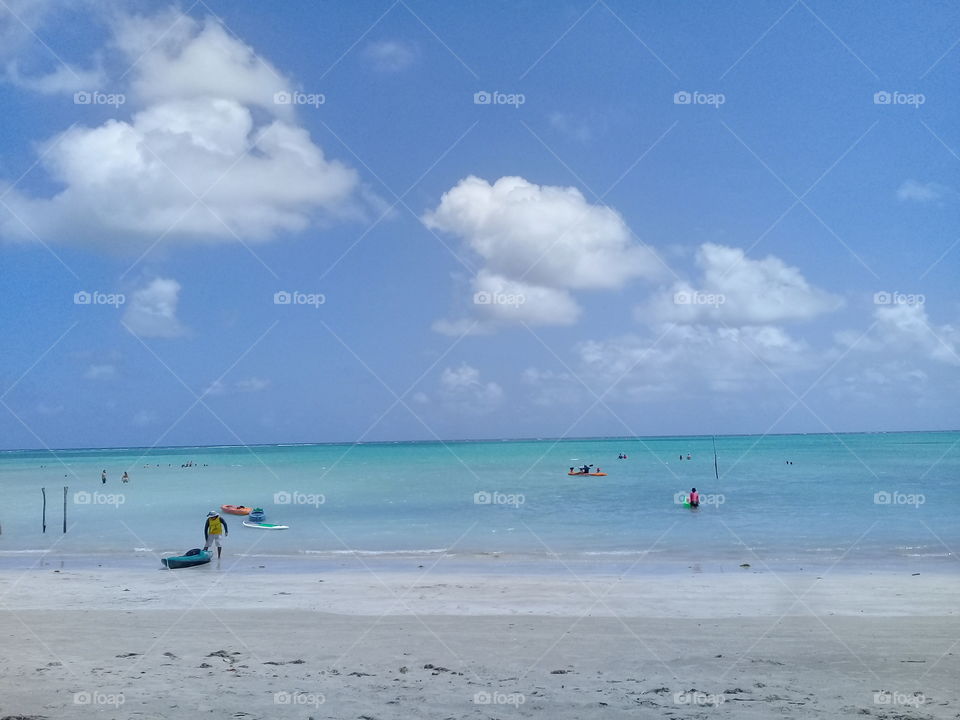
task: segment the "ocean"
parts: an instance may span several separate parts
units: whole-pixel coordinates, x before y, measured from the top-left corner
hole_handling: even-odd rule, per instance
[[[334,563],[438,562],[526,571],[722,570],[748,564],[756,568],[955,569],[960,530],[953,508],[960,485],[960,432],[919,432],[876,434],[738,436],[716,437],[718,480],[711,437],[683,437],[155,448],[0,452],[0,564],[23,568],[38,562],[159,565],[155,557],[200,546],[206,511],[228,504],[263,507],[267,522],[287,524],[289,530],[267,531],[242,526],[243,518],[229,515],[225,558],[274,558],[295,568]],[[607,477],[569,477],[569,466],[598,465]],[[703,504],[695,512],[681,505],[687,491],[696,486]],[[42,532],[42,487],[47,488],[46,533]],[[63,534],[63,486],[67,491],[67,533]],[[121,484],[124,470],[132,480]]]

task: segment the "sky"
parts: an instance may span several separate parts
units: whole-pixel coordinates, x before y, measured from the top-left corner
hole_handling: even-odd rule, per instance
[[[960,394],[960,123],[960,5],[938,2],[589,2],[296,2],[94,3],[81,0],[2,0],[0,15],[0,447],[10,449],[497,438],[931,430],[957,429]]]

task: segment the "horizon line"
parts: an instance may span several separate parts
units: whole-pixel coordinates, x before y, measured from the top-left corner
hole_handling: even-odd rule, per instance
[[[219,449],[266,447],[306,447],[348,445],[434,444],[501,442],[554,442],[616,440],[637,441],[648,440],[753,437],[819,436],[926,433],[957,433],[959,429],[924,430],[876,430],[776,433],[728,433],[724,434],[601,436],[491,438],[470,438],[419,440],[334,441],[227,444],[192,445],[99,447],[35,448],[14,448],[0,449],[0,453],[41,452],[49,453],[79,451],[137,450]]]

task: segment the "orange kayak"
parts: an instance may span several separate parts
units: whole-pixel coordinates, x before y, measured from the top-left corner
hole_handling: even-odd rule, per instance
[[[596,477],[603,476],[607,476],[608,474],[603,472],[597,473],[570,472],[568,472],[568,476],[592,476]]]
[[[229,514],[240,515],[247,515],[252,512],[252,508],[244,506],[222,505],[221,508],[222,511]]]

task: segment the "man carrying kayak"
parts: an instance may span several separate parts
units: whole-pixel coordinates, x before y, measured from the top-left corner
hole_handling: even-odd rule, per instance
[[[205,543],[203,549],[205,552],[213,543],[217,549],[218,560],[222,554],[221,535],[228,536],[228,527],[226,522],[214,511],[208,512],[204,528]]]

